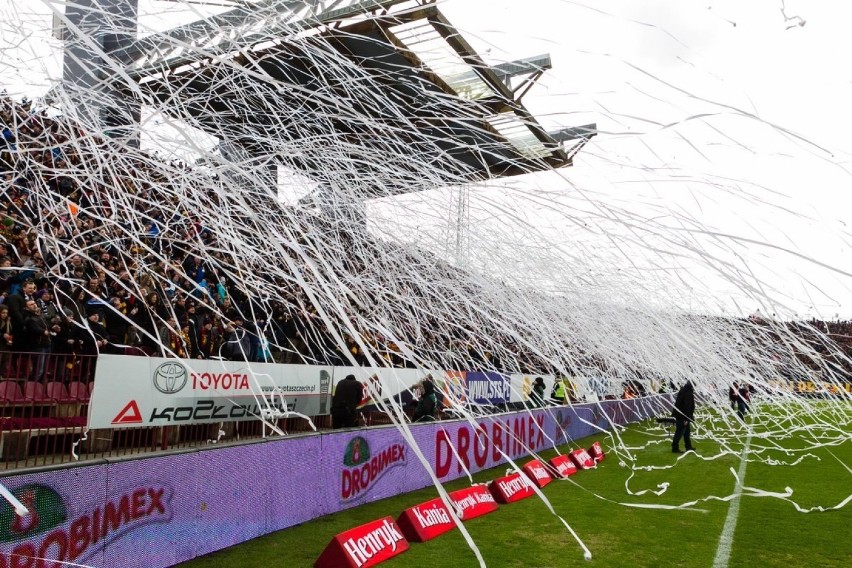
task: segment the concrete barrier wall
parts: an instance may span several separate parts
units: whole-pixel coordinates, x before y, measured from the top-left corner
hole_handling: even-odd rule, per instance
[[[33,513],[19,519],[5,500],[0,507],[0,567],[37,568],[57,565],[49,561],[35,561],[31,557],[69,561],[98,567],[163,568],[321,516],[431,485],[429,474],[396,427],[376,428],[340,431],[135,459],[105,461],[72,467],[3,476],[2,481]],[[443,482],[506,462],[506,457],[523,459],[532,451],[539,451],[608,430],[611,423],[626,424],[666,412],[667,397],[659,397],[560,407],[494,415],[474,422],[450,421],[413,425],[409,428],[422,453]]]

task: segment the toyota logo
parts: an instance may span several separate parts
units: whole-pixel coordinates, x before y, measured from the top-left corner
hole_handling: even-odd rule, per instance
[[[186,368],[180,363],[172,361],[163,363],[156,368],[153,377],[153,383],[156,389],[165,394],[173,394],[178,392],[183,389],[188,380],[188,374]]]

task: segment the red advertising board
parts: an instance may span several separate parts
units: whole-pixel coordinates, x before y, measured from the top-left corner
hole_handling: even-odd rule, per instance
[[[399,527],[395,523],[392,517],[385,517],[343,532],[334,537],[314,564],[314,568],[365,568],[374,566],[407,550],[409,546]]]
[[[441,498],[437,498],[404,510],[397,520],[398,525],[409,542],[424,542],[435,538],[454,528],[455,523]]]
[[[585,449],[578,449],[570,452],[569,456],[580,469],[589,469],[595,466],[595,460],[589,454]]]
[[[496,479],[489,483],[489,488],[495,499],[499,503],[510,503],[524,499],[534,494],[534,490],[530,481],[528,481],[526,476],[517,472],[510,475]]]
[[[542,488],[554,480],[540,460],[532,460],[523,466],[523,470],[533,483],[537,484],[537,487]]]
[[[595,441],[591,447],[589,448],[588,453],[591,455],[595,462],[600,462],[605,459],[605,455],[601,445],[599,441]]]
[[[486,486],[482,485],[475,485],[468,488],[458,490],[450,493],[449,495],[456,507],[456,511],[459,518],[464,521],[490,513],[498,509],[498,505]]]
[[[578,471],[575,463],[566,455],[559,455],[549,460],[549,464],[556,474],[562,478],[566,478],[574,474]]]

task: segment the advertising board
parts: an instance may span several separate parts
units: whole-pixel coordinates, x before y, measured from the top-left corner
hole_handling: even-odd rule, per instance
[[[2,483],[34,512],[17,518],[7,502],[0,503],[0,566],[29,566],[13,559],[36,556],[102,568],[164,568],[272,532],[355,506],[429,486],[432,480],[401,433],[391,426],[366,429],[338,431],[298,437],[275,438],[262,442],[138,459],[3,476]],[[592,405],[570,408],[570,420],[549,409],[504,414],[483,419],[473,425],[459,420],[409,426],[431,469],[445,482],[505,462],[504,454],[514,458],[550,447],[564,424],[567,428],[562,439],[577,439],[600,429],[587,421],[595,416]],[[450,493],[458,514],[465,520],[497,507],[485,486],[476,485]],[[663,399],[654,404],[638,399],[613,404],[626,405],[627,413],[605,408],[602,415],[650,417]],[[507,486],[514,497],[514,486]]]
[[[89,414],[89,427],[94,428],[122,428],[245,420],[264,415],[265,410],[275,409],[309,415],[329,414],[333,368],[320,366],[288,365],[201,360],[184,360],[101,355],[98,360]]]

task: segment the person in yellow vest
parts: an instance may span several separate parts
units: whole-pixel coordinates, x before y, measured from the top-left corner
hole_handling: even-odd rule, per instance
[[[551,393],[551,398],[559,404],[565,404],[566,386],[563,378],[557,378]]]

